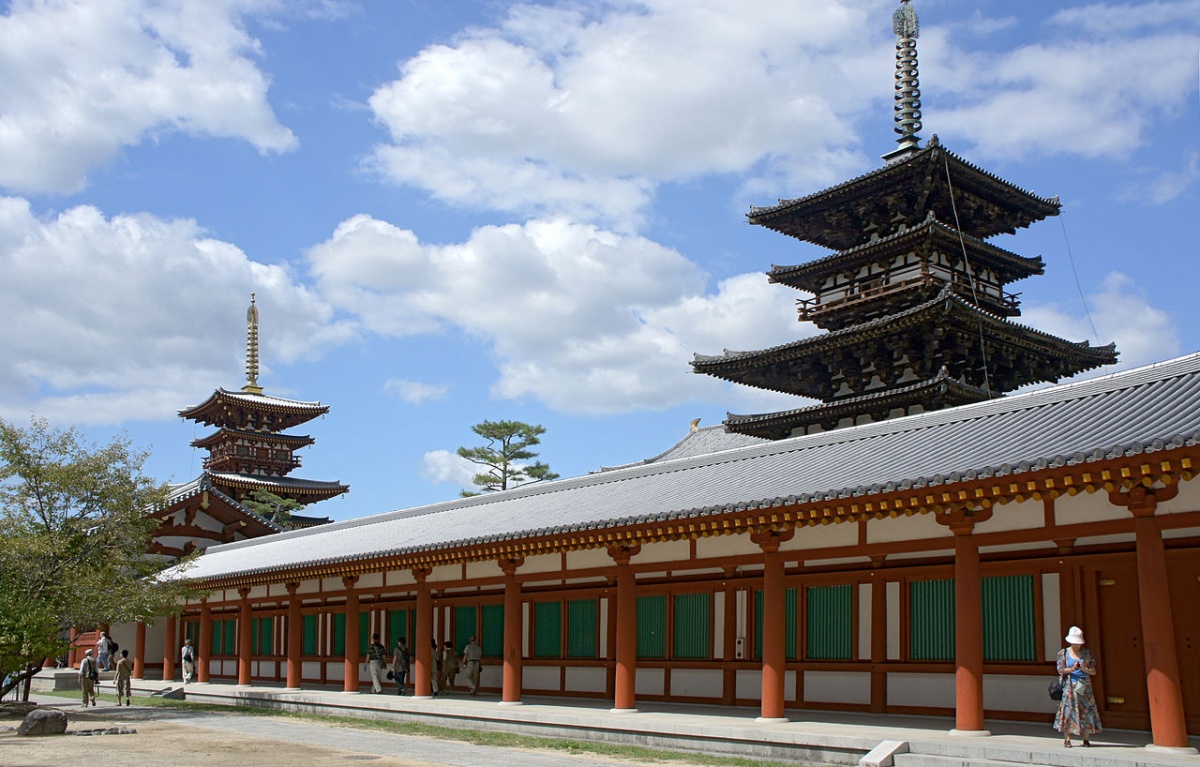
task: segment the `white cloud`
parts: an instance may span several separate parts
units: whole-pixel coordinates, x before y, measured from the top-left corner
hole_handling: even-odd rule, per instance
[[[0,305],[5,306],[5,332],[0,335],[0,416],[23,419],[32,411],[56,421],[83,424],[107,424],[129,419],[162,419],[183,404],[206,395],[216,381],[235,387],[241,380],[246,331],[244,318],[250,291],[256,291],[260,311],[264,374],[275,361],[294,361],[347,338],[353,327],[333,322],[331,307],[295,283],[285,267],[253,263],[235,246],[209,238],[192,220],[163,220],[147,215],[105,217],[94,207],[82,206],[39,220],[24,199],[0,197]]]
[[[1127,35],[1148,28],[1158,28],[1176,26],[1195,27],[1200,19],[1200,0],[1172,0],[1168,2],[1144,2],[1120,4],[1097,3],[1058,11],[1051,19],[1051,23],[1069,28],[1078,28],[1097,35]]]
[[[89,172],[111,160],[123,147],[136,145],[168,130],[199,136],[243,139],[263,152],[289,151],[298,145],[294,134],[279,123],[266,99],[269,79],[257,66],[258,44],[241,26],[242,15],[275,9],[276,0],[165,0],[110,0],[106,2],[13,2],[0,24],[0,170],[0,185],[14,191],[66,193],[83,189]]]
[[[1161,205],[1179,198],[1200,181],[1200,152],[1187,152],[1180,162],[1172,166],[1170,170],[1159,171],[1150,179],[1132,184],[1117,197],[1121,202],[1131,203]]]
[[[1099,292],[1087,297],[1091,323],[1086,315],[1070,314],[1057,304],[1024,307],[1019,322],[1071,340],[1090,340],[1092,344],[1115,342],[1120,356],[1116,368],[1106,368],[1088,375],[1111,372],[1115,369],[1126,369],[1178,356],[1181,346],[1177,329],[1168,314],[1150,304],[1145,293],[1132,278],[1114,271],[1106,277]]]
[[[408,403],[418,405],[431,400],[444,399],[450,388],[448,385],[437,385],[420,382],[397,379],[391,379],[384,384],[384,391]]]
[[[463,244],[424,245],[410,232],[364,215],[342,222],[331,239],[311,249],[309,257],[319,293],[338,308],[358,315],[364,328],[395,337],[453,329],[486,341],[500,371],[492,393],[501,398],[533,397],[562,412],[608,413],[669,406],[717,392],[721,383],[691,373],[688,364],[694,352],[717,352],[730,342],[752,348],[784,342],[805,332],[788,330],[795,321],[794,294],[757,273],[725,280],[710,294],[706,274],[678,253],[649,240],[555,219],[480,228]]]
[[[867,23],[880,15],[858,3],[756,0],[740,3],[651,0],[637,3],[616,2],[553,8],[529,4],[517,5],[499,27],[471,30],[452,45],[432,45],[402,64],[400,78],[379,88],[369,100],[376,117],[391,133],[392,143],[378,147],[368,162],[377,172],[397,182],[423,187],[441,199],[460,204],[542,215],[564,212],[628,229],[659,183],[715,173],[769,173],[824,180],[831,174],[823,161],[856,140],[854,128],[847,118],[879,92],[862,61],[883,61],[886,25]]]
[[[422,460],[421,475],[432,482],[453,484],[464,489],[473,487],[473,478],[478,471],[478,467],[453,452],[445,450],[436,450],[425,453]]]

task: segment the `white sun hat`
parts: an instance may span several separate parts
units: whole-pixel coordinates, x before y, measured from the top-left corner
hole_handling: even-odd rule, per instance
[[[1081,645],[1085,643],[1082,631],[1078,626],[1072,626],[1069,631],[1065,639],[1068,644]]]

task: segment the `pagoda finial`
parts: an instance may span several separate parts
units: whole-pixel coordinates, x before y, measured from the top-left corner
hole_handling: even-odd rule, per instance
[[[916,12],[908,0],[901,0],[901,5],[893,12],[893,31],[897,37],[895,58],[894,131],[900,136],[897,140],[899,147],[882,158],[889,161],[903,157],[920,146],[919,132],[922,127],[921,118],[917,47],[916,41],[919,35],[919,24]]]
[[[263,394],[263,389],[256,383],[259,370],[258,325],[259,316],[255,301],[255,293],[251,292],[251,304],[247,311],[247,340],[246,369],[247,383],[241,388],[244,393]]]

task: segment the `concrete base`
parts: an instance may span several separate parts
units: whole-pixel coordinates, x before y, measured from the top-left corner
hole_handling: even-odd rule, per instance
[[[1151,744],[1144,747],[1148,751],[1159,753],[1181,755],[1195,755],[1200,753],[1196,748],[1190,747],[1177,747],[1159,746]]]
[[[498,704],[499,706],[504,707],[521,706],[525,704],[521,701],[500,701]]]
[[[955,737],[970,738],[990,737],[993,734],[988,730],[965,730],[953,729],[949,731],[950,735]]]
[[[609,710],[609,714],[634,714],[639,713],[638,709],[634,708],[626,708],[622,709],[614,708]]]
[[[865,756],[860,759],[858,763],[859,767],[893,767],[895,755],[909,753],[909,746],[906,741],[892,740],[883,741]]]
[[[790,721],[787,717],[755,717],[755,723],[762,724],[769,724],[786,723]]]

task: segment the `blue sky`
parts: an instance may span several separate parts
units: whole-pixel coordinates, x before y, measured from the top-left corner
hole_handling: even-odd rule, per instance
[[[153,452],[149,472],[176,483],[196,476],[203,458],[188,443],[207,432],[174,416],[221,386],[237,389],[244,382],[245,308],[255,290],[261,314],[262,383],[268,394],[329,403],[331,414],[298,430],[316,437],[297,475],[348,483],[351,493],[313,508],[340,520],[454,497],[470,475],[452,451],[477,442],[469,427],[483,419],[518,419],[546,426],[540,457],[565,477],[653,456],[683,438],[693,417],[717,425],[727,412],[760,413],[806,403],[694,376],[692,354],[763,348],[816,333],[795,319],[793,290],[766,284],[765,270],[826,255],[812,246],[745,224],[747,207],[804,195],[878,167],[892,145],[892,0],[685,0],[542,2],[180,0],[18,1],[0,5],[0,301],[0,417],[23,423],[34,413],[103,441],[122,431]],[[947,148],[1029,190],[1062,198],[1064,214],[995,243],[1047,261],[1047,275],[1019,283],[1026,324],[1076,340],[1116,341],[1126,368],[1200,349],[1193,307],[1200,269],[1195,224],[1200,218],[1200,2],[1048,3],[1041,0],[914,0],[921,19],[920,56],[925,140],[937,133]]]

